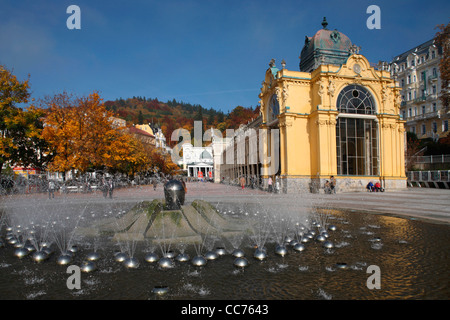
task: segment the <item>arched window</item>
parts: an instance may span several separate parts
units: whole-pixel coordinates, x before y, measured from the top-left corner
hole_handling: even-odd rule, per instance
[[[379,174],[378,127],[376,116],[374,99],[368,90],[361,86],[357,85],[349,85],[342,90],[338,96],[337,101],[337,108],[339,112],[336,128],[337,164],[337,169],[338,175],[357,175],[374,176]]]
[[[268,116],[269,120],[268,121],[270,122],[277,119],[278,114],[279,116],[280,110],[278,99],[276,94],[273,94],[270,99],[269,104]]]
[[[337,107],[339,112],[345,113],[368,114],[375,114],[375,108],[374,101],[371,94],[363,87],[358,85],[349,85],[342,90],[338,97],[337,102]]]

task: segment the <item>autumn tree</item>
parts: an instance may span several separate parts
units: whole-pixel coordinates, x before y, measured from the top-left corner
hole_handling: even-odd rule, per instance
[[[15,132],[13,139],[17,156],[15,160],[16,164],[26,167],[31,167],[43,170],[46,169],[48,163],[52,160],[52,156],[49,152],[49,145],[42,136],[43,126],[43,118],[45,114],[45,111],[32,105],[24,111],[19,111],[17,115],[8,120],[10,126],[14,128]]]
[[[73,96],[65,92],[52,97],[48,96],[41,101],[41,104],[47,107],[47,114],[45,120],[45,127],[42,134],[50,146],[50,152],[52,153],[53,159],[49,166],[49,170],[57,172],[62,172],[65,180],[65,173],[75,168],[75,160],[73,156],[74,150],[74,142],[75,138],[71,129],[73,128],[72,121],[72,109],[75,108],[75,102]]]
[[[132,176],[136,173],[147,172],[151,169],[151,153],[154,148],[150,146],[134,136],[125,130],[119,130],[115,129],[108,133],[107,138],[109,141],[105,145],[105,149],[103,154],[104,158],[104,167],[110,172],[120,172]]]
[[[155,172],[160,172],[169,175],[174,175],[178,173],[179,173],[180,168],[174,163],[173,162],[170,155],[168,154],[162,153],[157,149],[153,149],[150,156],[151,162],[150,160],[151,166],[151,167],[150,171]]]
[[[116,171],[125,172],[131,170],[135,170],[147,160],[139,151],[141,147],[131,135],[127,134],[124,127],[119,127],[113,123],[113,114],[106,109],[98,93],[94,92],[88,96],[75,99],[66,93],[59,94],[47,100],[49,109],[43,134],[52,147],[55,157],[49,166],[51,170],[64,173],[71,170],[76,170],[82,173],[94,169],[105,169],[109,171]]]
[[[31,166],[39,168],[44,168],[47,160],[47,145],[42,138],[41,133],[43,126],[41,119],[43,115],[43,111],[33,106],[28,107],[25,111],[18,107],[18,104],[28,103],[30,97],[29,88],[29,79],[21,82],[4,66],[0,65],[0,174],[4,163],[10,163],[16,165]]]
[[[439,65],[441,77],[442,90],[440,96],[445,112],[448,113],[450,112],[449,108],[450,98],[450,58],[449,54],[450,50],[450,23],[446,25],[446,26],[442,24],[437,26],[440,31],[437,32],[434,39],[436,44],[442,48],[442,53],[443,55]]]

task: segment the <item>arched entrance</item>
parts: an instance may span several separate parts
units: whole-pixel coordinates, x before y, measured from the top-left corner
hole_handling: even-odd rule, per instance
[[[337,99],[337,108],[339,112],[336,128],[337,168],[338,175],[371,176],[379,175],[378,121],[377,123],[375,102],[370,92],[364,87],[357,85],[347,85],[340,93]]]

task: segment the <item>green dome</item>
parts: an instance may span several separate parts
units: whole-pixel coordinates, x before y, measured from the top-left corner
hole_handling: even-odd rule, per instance
[[[342,65],[350,55],[350,49],[352,44],[349,38],[344,34],[336,30],[329,30],[326,28],[327,24],[325,18],[322,24],[325,27],[317,32],[313,37],[305,37],[305,43],[300,56],[300,71],[311,72],[322,64]]]

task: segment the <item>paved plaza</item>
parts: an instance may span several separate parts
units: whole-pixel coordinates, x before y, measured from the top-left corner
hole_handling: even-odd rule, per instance
[[[246,188],[242,190],[239,186],[201,182],[189,182],[187,186],[186,203],[199,199],[205,200],[215,204],[231,204],[243,206],[251,205],[268,210],[275,210],[294,211],[313,206],[334,209],[342,209],[410,217],[410,218],[428,220],[440,223],[450,223],[450,190],[425,188],[409,188],[404,190],[388,191],[382,193],[354,192],[331,194],[313,194],[309,193],[293,194],[276,194],[256,189]],[[56,193],[55,199],[49,200],[47,194],[41,193],[8,196],[0,198],[0,207],[18,207],[25,202],[29,204],[38,199],[40,205],[45,203],[54,205],[79,204],[89,203],[101,206],[105,204],[115,204],[130,207],[141,200],[152,200],[158,198],[164,198],[163,186],[161,183],[155,191],[152,186],[143,186],[115,189],[112,199],[104,198],[101,192],[96,192],[88,194],[78,193],[64,194]]]

